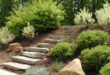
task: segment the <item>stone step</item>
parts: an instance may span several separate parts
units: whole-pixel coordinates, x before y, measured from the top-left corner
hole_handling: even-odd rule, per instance
[[[22,53],[21,51],[21,55],[24,56],[34,58],[43,58],[45,54],[44,53],[34,52],[23,51]]]
[[[46,48],[50,48],[54,46],[54,44],[44,43],[38,43],[37,46],[39,47]]]
[[[22,63],[27,64],[31,64],[31,65],[35,64],[41,60],[42,59],[36,59],[23,56],[13,56],[12,59],[13,61]]]
[[[24,50],[28,51],[35,52],[47,53],[49,50],[49,48],[45,48],[33,47],[24,47]]]
[[[18,75],[18,74],[8,71],[4,69],[1,69],[0,67],[0,75]]]
[[[3,66],[6,68],[16,71],[21,70],[25,70],[31,67],[30,65],[20,63],[14,62],[6,62],[8,63],[3,63]]]
[[[51,39],[45,39],[44,42],[46,43],[55,44],[59,42],[61,40]]]
[[[51,39],[55,39],[59,40],[63,38],[65,36],[61,35],[49,35],[50,40]]]

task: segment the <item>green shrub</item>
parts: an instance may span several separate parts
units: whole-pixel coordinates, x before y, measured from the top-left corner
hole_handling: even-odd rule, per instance
[[[3,27],[1,28],[0,29],[0,43],[3,44],[7,44],[15,38],[15,36],[11,33],[7,27]]]
[[[50,50],[49,54],[52,59],[53,57],[53,60],[63,60],[67,59],[67,58],[72,56],[74,52],[74,48],[73,48],[72,44],[65,42],[61,42],[63,43],[59,43],[54,47]]]
[[[37,67],[39,66],[35,67],[34,67],[27,69],[25,75],[48,75],[49,73],[47,69],[43,67]]]
[[[28,26],[23,28],[22,33],[23,31],[22,35],[27,38],[33,38],[35,35],[35,29],[32,25],[28,24]]]
[[[60,20],[61,22],[64,18],[64,12],[63,8],[61,4],[57,5],[57,3],[52,0],[35,0],[31,3],[33,4],[29,4],[22,8],[16,10],[12,13],[11,14],[10,18],[9,16],[8,18],[8,22],[6,24],[8,28],[9,28],[11,32],[15,34],[15,35],[19,37],[20,36],[21,38],[23,28],[27,26],[27,22],[28,22],[32,23],[30,24],[34,26],[37,32],[46,30],[50,29],[54,29],[59,27],[60,25]]]
[[[110,4],[108,3],[107,3],[103,5],[103,9],[102,7],[101,9],[96,11],[96,17],[99,24],[109,24],[110,22],[110,13],[109,15],[110,11]]]
[[[96,21],[92,18],[92,12],[91,14],[88,10],[87,11],[85,7],[82,11],[81,9],[80,12],[78,12],[75,16],[74,20],[75,24],[80,24],[78,25],[82,24],[93,23]]]
[[[97,70],[97,71],[101,69],[101,67],[105,65],[107,62],[108,64],[109,59],[108,61],[108,57],[110,56],[110,47],[108,47],[104,45],[105,46],[99,45],[101,46],[94,47],[96,48],[86,49],[81,52],[81,57],[83,64],[83,65],[86,71],[87,70],[94,70],[92,71],[96,70]]]
[[[99,75],[110,75],[110,63],[107,64],[101,68],[100,72],[99,70]]]
[[[108,40],[109,40],[109,36],[107,32],[102,31],[98,30],[86,30],[88,31],[84,31],[78,36],[76,41],[78,45],[78,49],[81,49],[90,48],[94,47],[98,45],[102,45],[107,44]]]
[[[53,61],[52,63],[52,67],[54,71],[58,71],[64,66],[63,62],[59,61],[55,60],[57,61]]]

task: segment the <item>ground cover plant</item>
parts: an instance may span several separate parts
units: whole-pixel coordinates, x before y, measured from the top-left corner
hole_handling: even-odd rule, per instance
[[[27,70],[25,74],[26,75],[48,75],[49,74],[48,70],[44,67],[34,67],[27,69]]]

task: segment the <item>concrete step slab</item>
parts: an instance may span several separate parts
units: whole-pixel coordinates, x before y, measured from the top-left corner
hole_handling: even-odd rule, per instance
[[[35,64],[41,60],[42,59],[36,59],[23,56],[13,56],[12,59],[13,61],[22,63],[27,64],[31,64],[31,65]]]
[[[19,70],[25,70],[31,67],[30,65],[20,63],[14,62],[6,62],[8,63],[3,63],[3,66],[6,68],[11,69],[16,71]]]
[[[44,53],[34,52],[23,51],[22,53],[21,51],[21,55],[24,56],[34,58],[43,58],[45,54]]]
[[[49,35],[50,40],[51,39],[55,39],[59,40],[63,38],[65,36],[61,35]]]
[[[19,75],[17,74],[7,70],[3,69],[0,68],[0,75]]]
[[[49,48],[45,48],[33,47],[24,47],[24,50],[32,52],[36,52],[47,53],[49,50]]]
[[[54,46],[54,44],[46,43],[38,43],[37,46],[43,48],[50,48]]]
[[[59,42],[61,40],[51,39],[45,39],[44,42],[46,43],[55,44]]]

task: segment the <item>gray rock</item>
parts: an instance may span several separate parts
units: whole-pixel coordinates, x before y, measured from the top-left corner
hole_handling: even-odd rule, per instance
[[[45,54],[44,53],[34,52],[30,52],[25,51],[21,52],[21,55],[24,56],[34,58],[43,58]]]
[[[40,52],[45,53],[49,51],[49,48],[45,48],[33,47],[24,47],[24,50],[34,52]]]
[[[0,75],[18,75],[18,74],[5,70],[0,68]]]
[[[18,63],[16,62],[6,62],[8,63],[3,63],[4,67],[9,69],[16,70],[25,70],[31,67],[30,65]]]
[[[29,64],[35,64],[41,60],[42,59],[36,59],[23,56],[13,56],[12,59],[13,61],[22,63]]]
[[[61,40],[49,39],[45,39],[44,42],[46,43],[55,44],[59,42]]]
[[[51,39],[55,39],[59,40],[63,38],[65,36],[61,35],[49,35],[50,40]]]
[[[37,46],[40,47],[45,48],[49,48],[53,47],[54,44],[44,43],[38,43]]]

